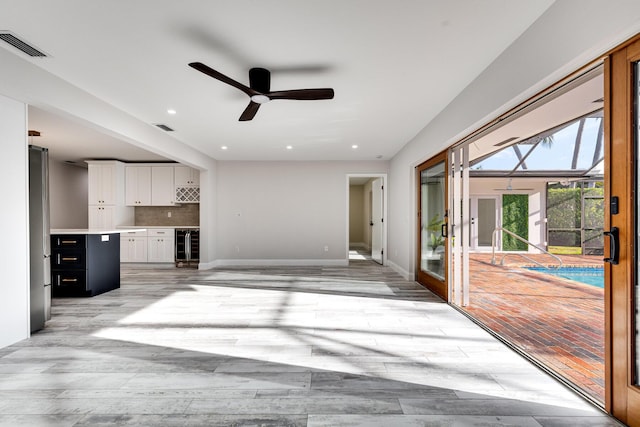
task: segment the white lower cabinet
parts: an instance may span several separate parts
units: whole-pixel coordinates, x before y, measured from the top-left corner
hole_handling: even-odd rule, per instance
[[[174,254],[174,229],[148,229],[148,262],[174,262],[175,257]]]
[[[123,232],[120,239],[121,249],[121,262],[136,262],[163,263],[174,262],[175,258],[174,237],[174,229],[156,228],[141,232],[128,233]]]
[[[147,241],[147,237],[133,236],[129,236],[126,234],[122,234],[120,242],[120,252],[121,262],[133,262],[140,263],[147,262],[147,249],[148,245]]]
[[[139,231],[137,232],[122,232],[120,235],[120,256],[121,262],[133,262],[142,263],[147,262],[147,231]]]

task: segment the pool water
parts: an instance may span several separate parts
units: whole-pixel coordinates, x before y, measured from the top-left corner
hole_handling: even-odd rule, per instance
[[[600,288],[604,288],[604,267],[563,267],[555,268],[533,267],[527,267],[527,269],[543,273],[557,276],[576,281]]]

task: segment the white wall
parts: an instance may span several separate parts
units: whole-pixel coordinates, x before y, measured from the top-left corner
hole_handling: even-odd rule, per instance
[[[218,162],[217,204],[217,265],[238,264],[301,264],[344,265],[347,259],[347,232],[348,174],[381,174],[387,172],[388,163],[383,161],[371,162],[234,162]]]
[[[27,126],[26,106],[22,103],[0,96],[0,144],[3,150],[3,177],[0,181],[0,191],[5,201],[0,223],[0,230],[4,243],[0,248],[0,270],[2,274],[0,285],[0,348],[29,337],[29,276],[28,189]]]
[[[50,207],[50,218],[51,228],[88,228],[88,171],[86,168],[75,166],[49,158]]]
[[[414,277],[416,206],[414,168],[421,162],[433,156],[477,128],[529,98],[550,85],[593,60],[618,44],[640,31],[640,3],[636,0],[614,0],[605,2],[594,0],[558,0],[518,39],[508,48],[477,78],[392,159],[390,166],[389,193],[389,264],[406,277]]]

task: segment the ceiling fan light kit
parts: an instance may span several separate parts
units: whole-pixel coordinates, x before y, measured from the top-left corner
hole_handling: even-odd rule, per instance
[[[222,82],[230,85],[240,90],[249,96],[250,100],[249,104],[240,116],[239,121],[248,121],[253,119],[259,108],[263,104],[275,99],[302,100],[316,100],[333,99],[334,95],[334,91],[330,88],[308,89],[301,89],[278,91],[270,91],[270,71],[263,68],[253,68],[249,70],[249,76],[250,86],[247,86],[215,70],[200,62],[192,62],[187,65],[201,72]]]

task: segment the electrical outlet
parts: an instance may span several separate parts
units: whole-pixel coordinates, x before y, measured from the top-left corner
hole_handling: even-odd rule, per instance
[[[172,217],[172,213],[169,211],[167,214],[168,218],[171,218]]]
[[[329,247],[328,246],[324,246],[324,251],[327,252],[329,251]]]

